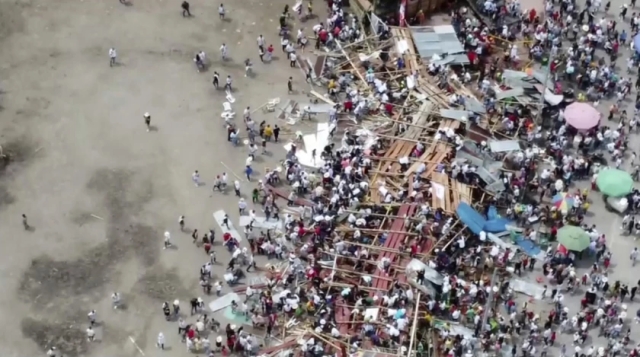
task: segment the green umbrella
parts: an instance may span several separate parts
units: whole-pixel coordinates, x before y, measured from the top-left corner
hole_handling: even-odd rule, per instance
[[[599,190],[605,195],[613,197],[621,197],[631,192],[633,188],[633,180],[630,174],[625,171],[614,169],[606,169],[599,172],[596,180],[596,184]]]
[[[591,240],[589,234],[582,229],[575,226],[567,225],[558,230],[557,234],[558,242],[568,249],[568,250],[580,252],[588,248]]]

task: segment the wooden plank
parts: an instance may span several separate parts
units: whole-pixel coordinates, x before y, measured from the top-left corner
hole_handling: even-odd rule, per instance
[[[277,188],[271,185],[267,184],[265,184],[265,188],[270,192],[274,193],[274,195],[281,198],[288,199],[289,192],[288,192],[283,189]],[[298,206],[302,206],[313,207],[314,205],[312,201],[299,197],[298,198],[296,194],[296,199],[294,200],[294,204]]]

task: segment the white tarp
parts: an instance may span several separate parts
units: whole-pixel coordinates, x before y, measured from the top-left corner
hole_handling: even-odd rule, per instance
[[[370,19],[371,29],[374,34],[379,35],[378,28],[381,24],[382,25],[384,29],[388,31],[388,27],[384,21],[379,18],[379,17],[372,13],[370,15]]]
[[[522,150],[518,140],[501,140],[497,141],[492,139],[489,143],[490,148],[493,153],[509,152],[514,151],[518,151]]]
[[[239,242],[243,241],[240,233],[235,229],[230,217],[228,220],[228,227],[223,224],[224,218],[226,214],[224,210],[218,210],[213,213],[213,217],[216,222],[220,228],[223,234],[228,233]]]
[[[563,101],[564,97],[563,95],[557,95],[552,92],[548,89],[546,89],[544,94],[544,98],[547,103],[553,106],[560,104]]]
[[[257,216],[253,223],[253,227],[258,229],[277,230],[283,230],[283,225],[281,221],[274,219],[266,220],[266,217],[259,217]],[[251,217],[242,215],[239,219],[239,227],[245,227],[251,223]]]
[[[437,285],[442,285],[444,281],[442,275],[435,270],[431,268],[421,261],[417,259],[412,259],[406,267],[406,273],[413,272],[421,270],[425,270],[425,279],[426,279]]]
[[[397,41],[397,48],[398,54],[404,54],[409,48],[409,46],[407,40],[399,40],[401,41]]]
[[[544,288],[537,284],[529,283],[521,279],[510,279],[510,287],[515,291],[532,297],[537,300],[541,300],[543,298]]]
[[[238,302],[241,301],[239,296],[235,293],[231,292],[224,295],[214,300],[209,303],[209,307],[212,312],[215,312],[223,309],[231,305],[231,302],[234,301]]]

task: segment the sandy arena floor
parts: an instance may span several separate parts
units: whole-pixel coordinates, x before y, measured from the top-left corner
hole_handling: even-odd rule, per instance
[[[286,79],[294,77],[294,87],[302,91],[304,77],[280,56],[277,30],[278,16],[286,3],[282,0],[245,0],[225,4],[228,20],[218,19],[217,2],[191,0],[192,18],[181,17],[180,0],[135,1],[127,7],[114,0],[94,0],[88,1],[0,0],[0,144],[13,160],[0,168],[0,281],[3,287],[0,297],[0,354],[5,357],[42,355],[53,344],[68,356],[97,355],[139,356],[129,337],[134,338],[147,355],[153,351],[158,332],[163,331],[172,350],[164,355],[184,355],[174,324],[163,321],[160,303],[178,298],[186,311],[189,298],[200,295],[197,278],[199,266],[207,260],[202,251],[193,247],[188,233],[179,233],[177,217],[185,214],[187,227],[203,232],[216,226],[210,214],[221,207],[235,216],[237,205],[233,194],[211,196],[210,186],[216,174],[226,171],[221,160],[241,176],[247,150],[228,144],[220,117],[224,92],[215,90],[210,83],[214,69],[220,73],[222,84],[227,74],[233,75],[239,123],[244,106],[256,107],[273,97],[287,98]],[[259,63],[255,41],[261,33],[275,46],[280,59],[270,64]],[[95,308],[103,325],[97,329],[99,343],[86,343],[87,312]],[[192,58],[199,49],[206,52],[212,65],[207,73],[197,73]],[[123,293],[126,311],[112,311],[109,297],[114,290]],[[162,251],[163,230],[170,229],[178,250]],[[249,56],[254,62],[255,78],[244,78],[243,60]],[[195,188],[191,181],[191,172],[198,169],[207,187]],[[224,41],[229,47],[231,61],[221,63],[218,49]],[[150,111],[155,130],[147,134],[141,115]],[[108,48],[117,48],[119,65],[109,68]],[[258,172],[282,154],[278,144],[275,158],[256,163]],[[255,120],[275,123],[275,116],[258,112]],[[24,232],[20,216],[26,213],[33,230]],[[243,190],[250,199],[251,184],[243,181]],[[221,252],[218,259],[226,263],[229,256]]]

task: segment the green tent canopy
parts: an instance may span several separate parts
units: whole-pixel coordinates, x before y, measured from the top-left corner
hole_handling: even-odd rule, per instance
[[[558,242],[564,246],[568,250],[573,251],[580,252],[584,250],[589,247],[591,240],[589,234],[581,228],[576,226],[567,225],[558,230],[557,234]]]
[[[613,197],[621,197],[626,195],[632,191],[634,182],[630,174],[625,171],[617,169],[604,169],[597,174],[596,184],[599,190],[605,195]]]

